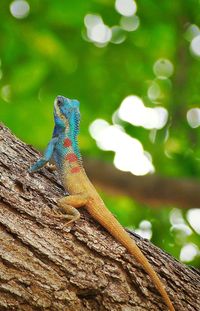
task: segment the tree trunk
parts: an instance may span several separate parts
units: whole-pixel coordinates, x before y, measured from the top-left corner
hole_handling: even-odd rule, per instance
[[[0,250],[0,310],[64,310],[68,311],[122,310],[126,311],[167,310],[162,299],[149,278],[135,259],[100,226],[90,217],[84,209],[81,210],[81,219],[69,227],[63,227],[64,223],[50,216],[51,209],[56,207],[56,199],[62,196],[64,192],[56,172],[52,172],[46,167],[39,172],[31,175],[27,171],[28,166],[35,161],[38,156],[37,152],[14,137],[9,130],[1,125],[0,130]],[[135,240],[162,279],[177,311],[199,310],[200,302],[200,277],[197,271],[188,268],[145,240],[132,233]]]

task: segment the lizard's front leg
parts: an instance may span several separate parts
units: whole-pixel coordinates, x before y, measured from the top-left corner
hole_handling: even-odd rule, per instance
[[[73,222],[79,219],[80,218],[80,214],[77,208],[82,207],[85,205],[86,205],[88,199],[86,195],[84,194],[74,194],[76,195],[72,195],[66,196],[58,200],[58,210],[56,210],[54,216],[58,218],[67,220],[67,222],[63,225],[68,225]]]
[[[53,137],[55,138],[52,138],[47,147],[42,158],[38,159],[37,162],[32,165],[28,170],[30,173],[34,172],[38,170],[47,164],[51,158],[57,141],[57,137]]]

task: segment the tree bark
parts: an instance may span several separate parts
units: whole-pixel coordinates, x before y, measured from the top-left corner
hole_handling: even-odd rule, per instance
[[[119,171],[112,165],[99,160],[90,159],[86,158],[85,161],[85,167],[91,180],[102,189],[108,192],[113,193],[116,195],[127,195],[137,201],[151,206],[152,207],[157,207],[173,205],[183,209],[188,208],[196,208],[200,207],[200,182],[197,180],[186,178],[170,178],[162,177],[157,175],[135,176],[131,173]]]
[[[0,310],[63,310],[67,311],[124,310],[130,311],[159,310],[167,310],[162,299],[149,278],[135,259],[100,226],[90,217],[84,209],[81,210],[81,219],[69,227],[65,227],[63,222],[50,216],[51,209],[56,207],[56,198],[61,197],[64,192],[56,172],[52,172],[47,168],[43,168],[40,172],[30,175],[26,170],[38,157],[38,153],[31,147],[26,145],[11,134],[9,130],[1,125],[0,130]],[[163,281],[177,311],[199,310],[200,278],[198,271],[188,268],[145,240],[132,233],[132,235]]]

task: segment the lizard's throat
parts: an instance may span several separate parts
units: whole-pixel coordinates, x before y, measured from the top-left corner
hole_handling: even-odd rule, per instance
[[[82,168],[82,160],[78,144],[77,138],[75,137],[73,132],[70,133],[69,130],[65,135],[63,142],[63,145],[65,149],[65,151],[63,155],[62,164],[63,170],[68,174],[74,174],[80,172]]]

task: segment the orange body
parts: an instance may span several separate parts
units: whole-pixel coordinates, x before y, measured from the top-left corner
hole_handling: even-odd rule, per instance
[[[99,223],[119,242],[127,249],[130,254],[134,256],[151,278],[154,284],[160,293],[164,300],[170,311],[175,311],[171,301],[165,289],[163,284],[159,278],[157,274],[147,259],[138,247],[135,242],[124,229],[109,210],[106,207],[103,201],[90,181],[87,176],[83,168],[81,166],[78,172],[71,174],[69,172],[65,171],[63,181],[64,185],[71,195],[83,193],[88,196],[87,202],[85,207],[91,216]],[[69,170],[69,166],[66,166],[66,170]]]

